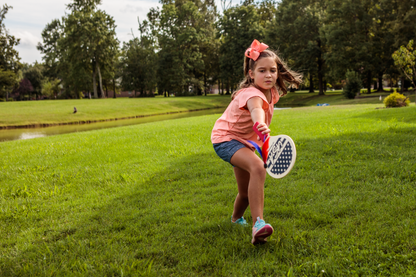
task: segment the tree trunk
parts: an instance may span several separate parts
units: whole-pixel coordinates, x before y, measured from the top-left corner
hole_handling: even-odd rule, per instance
[[[371,84],[372,76],[371,71],[368,71],[367,76],[367,88],[368,94],[371,94]]]
[[[114,92],[113,97],[115,100],[116,96],[116,91],[115,80],[113,77],[113,90]]]
[[[106,97],[108,98],[108,88],[106,83],[104,84]]]
[[[382,92],[383,90],[383,80],[382,76],[383,78],[383,74],[384,73],[380,72],[378,78],[378,84],[379,82],[378,87],[378,92]]]
[[[323,87],[323,71],[322,73],[323,68],[323,64],[324,62],[322,58],[321,44],[321,40],[319,39],[318,38],[317,42],[319,49],[319,54],[317,62],[318,62],[318,76],[319,90],[319,94],[317,95],[325,95]]]
[[[205,71],[204,73],[204,95],[207,96],[207,84]]]
[[[100,71],[100,69],[98,61],[97,61],[96,65],[99,77],[99,85],[102,99],[103,98],[105,98],[105,96],[102,85],[102,79]]]
[[[414,72],[412,83],[413,83],[413,88],[415,92],[415,106],[416,104],[416,72]]]
[[[401,93],[405,92],[404,91],[405,82],[405,78],[403,75],[401,78]]]
[[[94,98],[97,99],[98,97],[97,91],[96,78],[96,69],[97,68],[93,67],[93,86]]]
[[[309,74],[310,79],[309,77],[310,81],[309,90],[309,93],[314,93],[313,78],[313,76],[311,72]]]
[[[318,96],[319,95],[325,95],[323,88],[323,75],[320,69],[318,72],[319,92]]]

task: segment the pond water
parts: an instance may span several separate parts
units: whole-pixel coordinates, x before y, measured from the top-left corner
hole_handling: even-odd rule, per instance
[[[118,120],[101,122],[86,124],[63,125],[39,128],[11,129],[0,130],[0,142],[5,141],[27,139],[70,133],[87,131],[108,128],[112,128],[124,126],[141,124],[145,123],[161,121],[182,118],[192,117],[213,114],[222,113],[225,108],[217,108],[215,109],[211,109],[199,111],[178,113],[146,117],[130,119]]]

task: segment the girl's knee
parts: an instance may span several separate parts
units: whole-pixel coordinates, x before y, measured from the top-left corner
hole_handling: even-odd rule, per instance
[[[251,177],[252,176],[263,177],[265,178],[266,174],[266,169],[264,168],[264,164],[261,162],[257,163],[254,163],[250,172]]]
[[[248,201],[249,196],[248,195],[248,190],[243,192],[238,192],[238,197],[241,199],[239,200]]]

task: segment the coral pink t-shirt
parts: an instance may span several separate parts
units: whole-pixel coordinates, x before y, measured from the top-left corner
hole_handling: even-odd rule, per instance
[[[229,141],[233,139],[239,141],[254,151],[254,148],[248,140],[256,141],[261,148],[262,142],[257,140],[257,136],[252,128],[254,124],[247,106],[247,101],[254,97],[260,97],[263,101],[263,109],[265,112],[265,122],[269,127],[273,114],[274,108],[274,104],[278,102],[279,98],[279,94],[275,88],[272,89],[271,97],[271,101],[269,104],[263,92],[254,87],[248,87],[250,88],[245,88],[238,91],[235,97],[231,102],[221,117],[216,122],[212,130],[211,139],[212,143],[219,143]]]

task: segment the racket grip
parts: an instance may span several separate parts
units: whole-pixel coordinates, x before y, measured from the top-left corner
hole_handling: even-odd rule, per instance
[[[264,142],[267,137],[267,135],[262,134],[257,128],[257,127],[259,124],[259,122],[257,122],[253,125],[253,129],[257,135],[258,135],[262,142]]]

